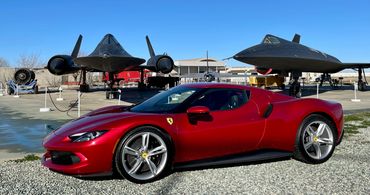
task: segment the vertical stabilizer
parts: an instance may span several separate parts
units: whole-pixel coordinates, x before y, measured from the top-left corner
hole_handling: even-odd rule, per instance
[[[299,34],[295,34],[293,38],[292,42],[299,43],[300,43],[300,35]]]
[[[71,57],[73,58],[77,58],[80,48],[82,40],[82,35],[79,35],[78,39],[72,52]]]
[[[153,57],[155,56],[155,53],[152,46],[148,36],[146,36],[146,40],[148,47],[150,56]]]

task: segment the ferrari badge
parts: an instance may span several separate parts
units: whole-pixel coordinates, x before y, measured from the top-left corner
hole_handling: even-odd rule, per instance
[[[173,124],[173,118],[172,117],[168,117],[166,118],[168,123],[171,125]]]

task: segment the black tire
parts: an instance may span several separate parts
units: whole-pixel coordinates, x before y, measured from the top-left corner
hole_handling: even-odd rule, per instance
[[[172,145],[170,137],[157,128],[150,126],[142,126],[134,129],[127,134],[123,138],[119,143],[116,150],[114,160],[115,169],[121,177],[125,178],[130,181],[136,183],[146,183],[155,181],[164,177],[170,173],[172,165],[172,161],[173,153]],[[123,154],[124,147],[128,145],[131,141],[135,140],[135,136],[140,136],[140,134],[144,134],[149,132],[151,136],[155,135],[162,139],[166,147],[166,152],[153,156],[149,156],[151,150],[147,150],[147,154],[145,158],[149,158],[157,167],[162,167],[159,172],[154,175],[145,160],[142,163],[134,174],[139,171],[143,173],[143,175],[149,173],[153,174],[154,176],[150,176],[150,178],[141,179],[135,178],[135,176],[130,175],[126,169],[130,162],[128,158],[129,154]],[[157,147],[158,146],[153,146],[157,140],[152,138],[152,143],[149,143],[149,146]],[[162,163],[164,153],[166,153],[166,160]],[[139,156],[144,159],[143,154],[143,151]],[[129,168],[132,168],[136,165],[134,165]],[[145,173],[145,169],[147,170]]]
[[[10,87],[8,87],[7,90],[7,94],[10,95],[14,94],[14,90]]]
[[[340,145],[343,139],[345,131],[343,130],[345,129],[342,129],[341,136],[339,138],[337,144],[336,142],[336,146]]]
[[[283,84],[280,86],[281,90],[285,90],[285,86],[286,88],[285,84]]]
[[[322,163],[328,160],[332,155],[335,149],[337,138],[337,130],[335,126],[332,121],[321,115],[317,114],[312,114],[305,118],[302,122],[298,130],[296,139],[295,144],[294,158],[300,161],[311,164],[317,164]],[[326,144],[320,145],[318,140],[322,138],[319,136],[316,137],[316,141],[312,141],[311,148],[305,149],[304,146],[305,142],[309,139],[308,134],[306,130],[310,124],[315,125],[316,121],[323,124],[326,124],[328,128],[325,128],[326,134],[330,137],[329,132],[330,130],[332,137],[332,144]],[[317,154],[316,147],[319,147],[320,156],[323,149],[320,149],[322,146],[330,148],[325,150],[325,156],[317,159],[311,156],[313,152]],[[319,144],[318,146],[314,147],[314,144]],[[312,149],[312,153],[308,151]],[[316,132],[318,132],[316,128]],[[308,145],[310,144],[305,143]]]
[[[289,95],[294,97],[299,98],[301,97],[301,87],[299,82],[294,81],[290,86],[289,91]]]
[[[358,82],[358,90],[361,91],[365,91],[366,89],[366,83],[362,81],[360,82]]]

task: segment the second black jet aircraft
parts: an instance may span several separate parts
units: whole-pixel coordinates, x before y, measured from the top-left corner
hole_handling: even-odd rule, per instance
[[[121,45],[112,34],[106,34],[95,49],[90,55],[83,57],[78,57],[79,52],[82,39],[82,35],[80,35],[71,54],[72,55],[56,55],[50,58],[47,65],[49,72],[56,75],[61,75],[73,73],[82,70],[82,84],[80,85],[81,91],[88,91],[88,86],[86,83],[86,71],[101,72],[109,72],[110,88],[112,89],[114,82],[114,74],[124,71],[130,71],[134,70],[141,71],[141,77],[143,80],[143,70],[146,69],[156,72],[160,72],[166,74],[171,72],[174,66],[174,62],[172,58],[166,54],[162,55],[155,55],[154,51],[147,35],[146,39],[150,55],[150,58],[146,65],[144,59],[132,56],[126,51],[125,51]],[[141,79],[141,84],[144,82]]]
[[[322,79],[323,78],[331,73],[335,73],[345,69],[357,69],[358,73],[358,84],[359,90],[364,91],[367,83],[365,78],[363,81],[363,76],[365,76],[364,68],[370,68],[370,63],[343,63],[336,58],[323,52],[311,48],[304,45],[300,44],[300,35],[296,34],[291,42],[273,35],[268,34],[264,38],[261,43],[246,49],[238,53],[233,56],[234,59],[255,66],[257,71],[262,74],[267,74],[274,73],[286,77],[290,72],[292,80],[289,92],[291,96],[300,96],[301,92],[300,85],[298,79],[302,76],[302,72],[312,72],[323,73]]]

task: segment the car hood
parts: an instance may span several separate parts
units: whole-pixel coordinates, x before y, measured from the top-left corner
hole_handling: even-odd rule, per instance
[[[88,131],[99,130],[104,130],[113,128],[116,121],[135,116],[140,115],[140,113],[134,113],[128,111],[127,107],[123,106],[111,106],[95,110],[75,120],[73,120],[63,125],[52,133],[55,135],[67,134],[69,135]]]

